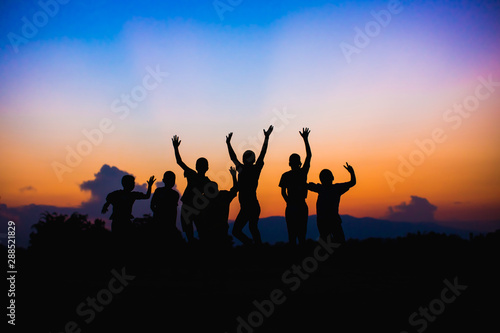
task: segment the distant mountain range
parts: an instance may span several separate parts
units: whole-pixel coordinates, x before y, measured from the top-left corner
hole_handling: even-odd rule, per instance
[[[372,237],[377,238],[392,238],[418,232],[432,232],[450,234],[456,234],[468,240],[470,231],[475,234],[492,232],[500,228],[500,221],[479,222],[439,221],[418,223],[414,222],[398,222],[367,217],[359,218],[347,215],[342,215],[343,224],[342,225],[347,239],[364,239]],[[16,246],[27,247],[29,244],[29,233],[35,231],[30,227],[39,220],[42,212],[47,211],[70,215],[75,212],[82,211],[80,207],[60,207],[41,205],[31,205],[9,208],[5,204],[0,204],[0,218],[5,221],[12,220],[16,222]],[[286,224],[284,216],[272,216],[259,219],[259,228],[263,241],[271,244],[288,241]],[[307,238],[316,240],[319,236],[316,224],[316,215],[309,216]],[[141,216],[140,212],[149,212],[149,205],[146,201],[135,204],[136,216]],[[96,216],[105,220],[109,229],[110,223],[106,216],[94,212],[88,215],[92,221]],[[5,245],[7,236],[4,231],[0,236],[0,244]],[[250,236],[248,226],[243,230]],[[230,230],[232,227],[232,221],[230,221]],[[235,245],[240,243],[235,240]],[[180,221],[177,225],[180,229]]]
[[[433,232],[437,233],[454,234],[466,239],[468,239],[471,232],[475,235],[500,229],[500,221],[483,223],[461,222],[398,222],[366,217],[364,218],[358,218],[347,215],[342,215],[342,226],[347,239],[386,238],[404,237],[409,233],[426,233]],[[259,219],[259,228],[263,241],[272,244],[279,242],[288,242],[288,237],[285,218],[281,216],[273,216]],[[316,240],[319,236],[316,224],[316,215],[309,216],[307,232],[307,238]],[[249,236],[248,226],[244,230]],[[229,227],[232,228],[232,222]]]

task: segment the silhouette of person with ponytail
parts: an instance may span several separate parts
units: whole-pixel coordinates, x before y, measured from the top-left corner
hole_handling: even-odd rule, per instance
[[[264,142],[259,157],[255,160],[255,153],[250,150],[245,151],[243,155],[243,164],[239,161],[231,145],[232,132],[226,136],[226,141],[230,158],[233,162],[238,172],[238,183],[239,193],[240,211],[236,218],[233,227],[232,234],[245,245],[252,244],[252,239],[245,235],[242,230],[248,221],[254,244],[262,244],[261,237],[258,227],[258,222],[261,209],[256,193],[258,185],[258,181],[264,164],[264,158],[267,152],[269,137],[273,130],[272,124],[267,131],[264,128]]]

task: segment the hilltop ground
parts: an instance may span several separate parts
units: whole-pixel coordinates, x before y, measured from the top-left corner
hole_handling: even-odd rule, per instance
[[[156,236],[138,231],[137,238],[143,240],[130,245],[130,254],[118,255],[112,246],[110,235],[104,228],[87,224],[85,228],[52,232],[39,227],[37,236],[32,235],[31,248],[17,250],[16,326],[32,332],[139,332],[171,331],[176,332],[321,332],[325,331],[352,332],[455,332],[459,331],[486,332],[490,326],[497,323],[500,275],[497,271],[500,242],[500,231],[469,240],[438,234],[411,234],[403,238],[352,240],[337,248],[309,240],[304,248],[291,248],[285,244],[211,249],[201,244],[191,247],[171,242],[169,246],[153,246],[149,238]]]

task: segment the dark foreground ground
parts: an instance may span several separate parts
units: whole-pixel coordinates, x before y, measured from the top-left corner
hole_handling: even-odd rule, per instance
[[[471,240],[436,234],[412,235],[396,239],[370,239],[362,241],[351,240],[330,253],[313,240],[301,249],[291,249],[283,244],[219,249],[208,249],[202,246],[153,247],[146,242],[131,245],[129,257],[118,256],[105,236],[92,238],[84,244],[61,243],[57,246],[34,242],[30,250],[17,250],[16,313],[16,329],[25,332],[310,332],[497,332],[500,294],[498,266],[499,262],[500,235],[499,231]]]

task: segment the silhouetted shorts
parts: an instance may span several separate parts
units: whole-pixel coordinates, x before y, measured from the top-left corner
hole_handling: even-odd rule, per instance
[[[296,236],[301,235],[305,235],[307,230],[308,212],[308,207],[306,201],[300,201],[302,202],[289,203],[286,208],[285,213],[286,222],[289,233]]]
[[[236,219],[239,223],[245,223],[248,221],[253,222],[257,222],[259,218],[261,210],[258,200],[254,200],[256,201],[251,201],[243,203],[240,200],[240,211]]]
[[[196,219],[199,219],[199,210],[193,208],[193,205],[188,205],[190,204],[183,203],[181,207],[181,222],[182,230],[184,231],[188,230],[185,228],[192,228],[193,222],[197,228],[198,230],[199,225],[196,224]]]
[[[323,217],[317,216],[317,224],[318,230],[320,234],[320,237],[325,238],[331,234],[334,242],[345,242],[345,236],[341,225],[342,221],[340,216],[335,216]]]

